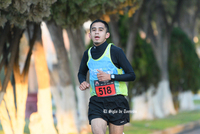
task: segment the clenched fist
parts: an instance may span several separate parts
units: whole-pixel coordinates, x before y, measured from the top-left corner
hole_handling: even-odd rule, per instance
[[[82,91],[85,90],[90,87],[90,84],[88,82],[84,81],[84,83],[83,81],[79,87],[81,91],[82,89]]]

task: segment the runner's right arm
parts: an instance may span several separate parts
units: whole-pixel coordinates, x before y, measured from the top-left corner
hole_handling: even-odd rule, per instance
[[[80,84],[80,89],[81,89],[85,90],[82,88],[89,84],[89,83],[86,82],[87,73],[89,69],[88,68],[87,64],[88,58],[88,51],[87,49],[84,53],[83,57],[81,61],[80,68],[79,66],[78,78],[81,85]],[[88,83],[86,84],[82,83],[84,82]]]

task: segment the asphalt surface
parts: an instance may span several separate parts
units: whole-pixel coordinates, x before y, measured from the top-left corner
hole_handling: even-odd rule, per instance
[[[178,133],[179,134],[200,134],[200,127],[198,127],[196,128],[182,132]]]

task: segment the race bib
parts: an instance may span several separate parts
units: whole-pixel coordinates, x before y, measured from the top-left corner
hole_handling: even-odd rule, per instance
[[[95,81],[94,82],[95,90],[98,97],[103,97],[116,95],[115,84],[114,86],[114,81],[110,80],[111,81],[105,81],[101,82],[97,80]]]

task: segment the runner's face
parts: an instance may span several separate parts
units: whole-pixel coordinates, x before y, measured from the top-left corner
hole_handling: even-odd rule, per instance
[[[97,22],[93,24],[91,28],[90,34],[89,35],[93,42],[95,46],[98,46],[105,42],[108,37],[109,39],[110,34],[107,32],[105,31],[107,30],[104,24],[100,22]]]

